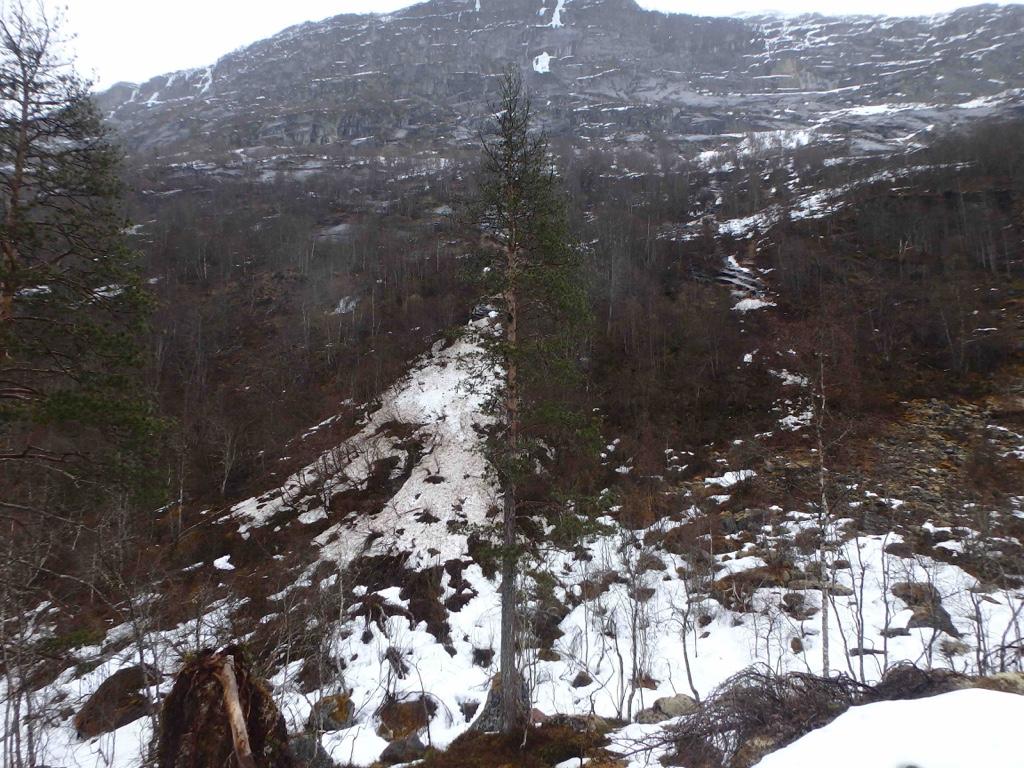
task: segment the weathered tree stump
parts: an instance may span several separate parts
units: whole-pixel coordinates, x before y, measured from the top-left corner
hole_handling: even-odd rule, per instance
[[[241,650],[233,645],[217,653],[207,649],[182,669],[163,707],[158,754],[158,768],[291,768],[293,764],[284,721],[265,683],[251,675]]]

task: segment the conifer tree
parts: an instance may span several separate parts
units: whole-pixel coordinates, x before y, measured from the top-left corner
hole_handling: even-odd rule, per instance
[[[501,306],[501,333],[488,340],[488,350],[505,377],[496,399],[502,428],[491,442],[490,459],[501,480],[503,500],[501,579],[500,728],[507,733],[524,728],[528,714],[526,684],[518,663],[516,641],[520,634],[515,582],[521,551],[515,519],[523,501],[518,494],[524,480],[535,473],[539,459],[580,440],[587,423],[580,415],[580,357],[590,311],[580,272],[579,251],[568,235],[565,196],[548,151],[546,137],[534,129],[531,103],[516,70],[503,75],[492,136],[483,140],[484,159],[481,173],[477,222],[482,231],[491,293]]]
[[[42,600],[75,602],[97,599],[109,606],[133,594],[117,594],[107,575],[118,542],[109,540],[118,520],[133,519],[139,503],[152,504],[147,460],[157,425],[142,385],[140,344],[146,305],[133,253],[125,245],[118,170],[119,155],[91,101],[88,86],[61,57],[60,23],[14,1],[0,9],[0,650],[5,685],[0,707],[7,725],[0,762],[17,767],[39,764],[37,730],[44,719],[36,712],[32,681],[43,657],[32,623],[23,620]],[[117,573],[118,583],[133,585],[131,572]]]
[[[119,155],[90,97],[89,86],[63,58],[59,24],[15,2],[0,17],[0,478],[0,519],[16,522],[22,531],[43,521],[48,525],[100,507],[114,496],[123,504],[142,476],[140,460],[155,424],[141,387],[139,341],[146,305],[133,253],[126,247],[118,167]]]

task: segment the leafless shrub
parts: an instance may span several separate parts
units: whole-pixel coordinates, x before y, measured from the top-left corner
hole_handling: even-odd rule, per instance
[[[765,752],[788,744],[807,732],[828,723],[864,696],[866,688],[847,676],[824,678],[805,673],[778,675],[766,666],[760,665],[738,673],[719,686],[694,714],[677,725],[672,734],[679,760],[692,768],[750,765]],[[751,749],[760,749],[756,756],[747,754]]]
[[[668,735],[675,748],[677,761],[692,768],[745,768],[757,762],[764,754],[783,747],[811,731],[826,725],[852,706],[881,701],[918,699],[969,686],[971,678],[946,669],[923,669],[906,662],[890,668],[881,682],[871,687],[849,676],[821,677],[806,673],[777,674],[765,665],[751,667],[726,680],[701,705],[697,711],[674,727]]]

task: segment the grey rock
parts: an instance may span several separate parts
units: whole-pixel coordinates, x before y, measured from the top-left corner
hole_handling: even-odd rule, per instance
[[[799,591],[808,590],[820,591],[825,586],[821,581],[814,579],[794,579],[787,584],[790,589]],[[828,591],[833,595],[839,597],[845,597],[853,595],[853,591],[849,588],[839,584],[833,584],[827,586]]]
[[[117,729],[151,712],[152,706],[148,698],[146,689],[157,684],[161,676],[155,669],[137,665],[120,669],[103,681],[74,717],[74,726],[80,738],[91,738]]]
[[[385,748],[380,757],[380,762],[387,765],[411,762],[424,756],[426,747],[416,734],[403,739],[392,742]]]
[[[671,718],[683,716],[693,713],[698,707],[696,700],[690,696],[683,694],[679,694],[672,696],[657,699],[654,704],[654,708]]]
[[[669,716],[654,707],[650,707],[642,710],[637,713],[634,718],[636,723],[645,724],[654,724],[662,722],[669,719]]]
[[[495,88],[493,74],[510,61],[519,61],[549,134],[653,145],[660,139],[752,130],[790,129],[830,110],[848,110],[836,116],[835,127],[870,145],[895,146],[892,139],[927,126],[985,117],[1014,107],[1012,89],[1024,86],[1024,7],[979,5],[939,17],[901,18],[898,41],[877,17],[763,16],[740,19],[652,13],[631,0],[578,1],[562,6],[556,21],[553,2],[539,18],[535,0],[505,0],[474,5],[472,0],[430,0],[382,17],[350,14],[292,27],[271,38],[227,54],[210,67],[162,75],[142,84],[118,83],[97,98],[130,151],[158,150],[215,159],[227,149],[275,145],[290,150],[257,170],[297,175],[331,171],[330,161],[301,149],[335,144],[425,142],[456,147],[472,144]],[[897,101],[921,105],[896,112],[861,114],[848,108]],[[971,97],[995,95],[1006,92],[994,105],[965,110],[953,106]],[[548,71],[535,71],[534,56],[550,55]],[[964,57],[961,52],[983,48],[984,57]],[[912,60],[916,66],[894,69],[894,62]],[[828,39],[828,44],[807,44],[812,38]]]
[[[890,627],[882,630],[881,635],[884,637],[890,638],[906,636],[910,636],[910,631],[908,628]]]
[[[295,760],[296,768],[336,768],[336,764],[315,736],[307,734],[303,734],[289,738],[289,745]]]

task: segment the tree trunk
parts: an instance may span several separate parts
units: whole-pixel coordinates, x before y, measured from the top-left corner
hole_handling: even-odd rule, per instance
[[[511,734],[525,726],[526,710],[523,701],[521,676],[516,663],[516,643],[518,632],[515,580],[516,564],[516,488],[513,468],[511,477],[506,478],[504,493],[502,579],[501,586],[501,603],[500,694],[502,714],[502,732]],[[508,422],[509,448],[513,462],[518,462],[519,444],[519,398],[517,361],[510,355],[506,355],[505,411]],[[508,251],[508,288],[505,294],[507,317],[505,339],[509,350],[515,350],[518,340],[517,250],[515,246],[515,230],[510,239],[512,244]]]
[[[234,671],[234,660],[232,656],[225,656],[216,669],[215,674],[223,688],[223,699],[230,726],[236,759],[240,768],[256,768],[256,764],[252,754],[247,730],[245,717],[240,704],[237,683]]]
[[[824,422],[827,405],[824,372],[824,361],[819,354],[818,389],[818,411],[816,421],[816,436],[818,456],[819,504],[819,546],[818,555],[821,587],[822,674],[829,677],[830,660],[829,625],[830,577],[827,572],[826,554],[827,536],[830,514],[827,490],[827,470],[825,453]]]

